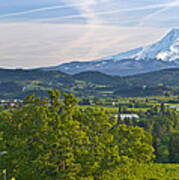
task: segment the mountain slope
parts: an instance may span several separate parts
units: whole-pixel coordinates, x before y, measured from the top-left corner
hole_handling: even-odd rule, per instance
[[[111,75],[116,75],[123,76],[139,74],[148,72],[157,71],[162,69],[173,68],[179,67],[179,64],[175,63],[177,62],[167,62],[155,59],[151,59],[150,61],[139,61],[132,59],[128,59],[117,61],[113,59],[109,60],[98,61],[84,62],[77,62],[67,63],[54,68],[47,68],[47,70],[53,70],[57,71],[58,70],[72,75],[78,73],[88,71],[96,71]]]
[[[162,40],[158,42],[148,46],[121,53],[117,55],[108,57],[93,61],[83,62],[75,62],[67,63],[54,67],[49,67],[44,69],[51,70],[58,70],[70,74],[75,74],[80,72],[91,71],[97,71],[108,74],[113,75],[118,75],[122,76],[138,74],[142,73],[155,71],[168,68],[172,68],[179,67],[179,29],[174,29],[168,33]]]
[[[179,29],[173,29],[162,39],[156,43],[153,44],[145,47],[143,47],[129,51],[113,56],[102,59],[103,60],[109,60],[114,59],[112,60],[118,61],[124,59],[146,60],[148,60],[155,59],[169,62],[170,61],[174,61],[179,59]]]
[[[179,59],[179,29],[174,29],[168,33],[162,40],[156,43],[149,46],[145,47],[136,55],[135,59],[139,60],[142,59],[146,60],[155,59],[155,58],[160,59],[164,61],[174,61],[178,59]]]

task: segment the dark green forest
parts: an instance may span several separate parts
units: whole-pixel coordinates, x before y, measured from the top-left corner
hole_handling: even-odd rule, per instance
[[[123,77],[116,76],[112,76],[97,72],[86,72],[77,74],[72,76],[58,71],[32,70],[23,70],[19,69],[13,70],[0,69],[0,99],[23,99],[27,96],[33,93],[41,97],[48,96],[48,90],[50,89],[57,88],[61,90],[61,92],[73,93],[77,96],[81,98],[87,96],[97,96],[104,97],[121,96],[125,97],[150,96],[160,96],[165,94],[170,95],[175,95],[179,94],[179,69],[168,69],[155,72],[147,73],[138,75]]]

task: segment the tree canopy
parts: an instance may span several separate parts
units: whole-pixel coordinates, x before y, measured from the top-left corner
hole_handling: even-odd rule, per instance
[[[153,158],[152,136],[139,127],[127,126],[125,124],[119,125],[110,131],[116,122],[110,118],[109,114],[99,108],[89,108],[85,110],[78,109],[77,100],[73,94],[64,94],[62,98],[58,90],[49,91],[49,98],[42,99],[34,97],[34,95],[27,97],[24,101],[21,107],[5,111],[0,114],[0,152],[6,152],[0,155],[0,170],[5,169],[8,177],[15,177],[18,179],[63,179],[67,180],[74,179],[112,179],[112,176],[123,177],[135,168],[134,163],[136,166],[141,163],[148,162]],[[116,174],[111,172],[115,172],[118,170]],[[171,143],[174,143],[174,138]]]

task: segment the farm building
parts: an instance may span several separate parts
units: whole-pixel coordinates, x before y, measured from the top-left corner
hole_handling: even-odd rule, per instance
[[[125,118],[131,119],[136,118],[134,119],[139,119],[140,118],[139,115],[135,114],[120,114],[120,118],[123,119],[127,119]],[[117,114],[115,116],[117,119],[119,115]]]

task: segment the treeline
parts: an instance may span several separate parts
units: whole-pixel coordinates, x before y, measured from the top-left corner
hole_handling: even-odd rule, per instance
[[[134,119],[128,119],[120,120],[120,124],[124,124],[128,126],[137,126],[142,128],[146,131],[152,135],[153,143],[153,147],[155,150],[155,156],[154,160],[155,162],[166,163],[179,163],[179,118],[175,109],[175,108],[172,109],[168,107],[163,103],[162,102],[160,106],[157,106],[159,105],[153,106],[145,112],[140,112],[140,119],[132,118]],[[126,109],[125,106],[121,106],[120,109],[120,113],[126,113]]]

